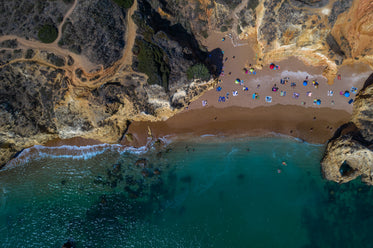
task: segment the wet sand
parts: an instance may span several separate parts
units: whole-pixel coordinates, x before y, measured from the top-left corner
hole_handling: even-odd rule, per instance
[[[345,111],[326,108],[315,109],[289,105],[275,105],[271,107],[244,108],[238,107],[217,108],[213,107],[191,110],[174,116],[166,121],[160,122],[136,122],[132,123],[128,131],[132,136],[133,142],[124,141],[123,144],[137,147],[146,144],[149,140],[163,137],[174,138],[193,137],[205,135],[212,135],[220,137],[235,137],[276,135],[280,134],[288,136],[292,136],[311,143],[325,143],[334,133],[339,126],[349,121],[350,117],[349,113]]]

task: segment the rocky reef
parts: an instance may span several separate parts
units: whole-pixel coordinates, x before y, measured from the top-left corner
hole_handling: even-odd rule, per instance
[[[362,181],[373,186],[373,73],[365,83],[364,88],[360,91],[355,100],[353,113],[351,121],[340,127],[333,137],[328,143],[322,162],[321,162],[323,174],[326,179],[342,183],[350,181],[360,176]]]

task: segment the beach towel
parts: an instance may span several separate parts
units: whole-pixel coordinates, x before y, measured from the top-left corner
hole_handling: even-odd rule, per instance
[[[258,99],[259,97],[258,93],[254,93],[252,97],[254,99]]]
[[[293,93],[293,98],[298,99],[299,97],[299,93]]]
[[[286,91],[281,91],[280,94],[280,96],[286,96]]]
[[[270,96],[266,96],[265,101],[269,103],[273,102],[272,101],[272,97]]]
[[[307,96],[311,97],[312,96],[312,92],[310,91],[306,93],[307,95]]]
[[[357,93],[357,88],[356,87],[352,87],[351,90],[352,93],[355,94]]]

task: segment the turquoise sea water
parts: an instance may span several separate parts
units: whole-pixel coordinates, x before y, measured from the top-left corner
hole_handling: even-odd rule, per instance
[[[373,189],[356,181],[342,186],[322,179],[319,164],[324,147],[281,138],[257,138],[249,140],[206,140],[175,142],[163,148],[153,148],[147,152],[129,152],[119,153],[112,149],[107,149],[94,156],[82,159],[66,156],[46,156],[41,148],[37,158],[30,159],[13,168],[0,171],[0,247],[61,247],[66,240],[73,239],[77,247],[373,247],[371,235],[373,224]],[[287,166],[281,164],[286,160]]]

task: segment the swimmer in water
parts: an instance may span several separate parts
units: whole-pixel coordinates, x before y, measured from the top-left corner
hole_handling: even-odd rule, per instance
[[[277,173],[280,174],[282,172],[281,169],[277,169]]]
[[[282,161],[282,165],[285,166],[287,166],[287,163],[284,161]]]

